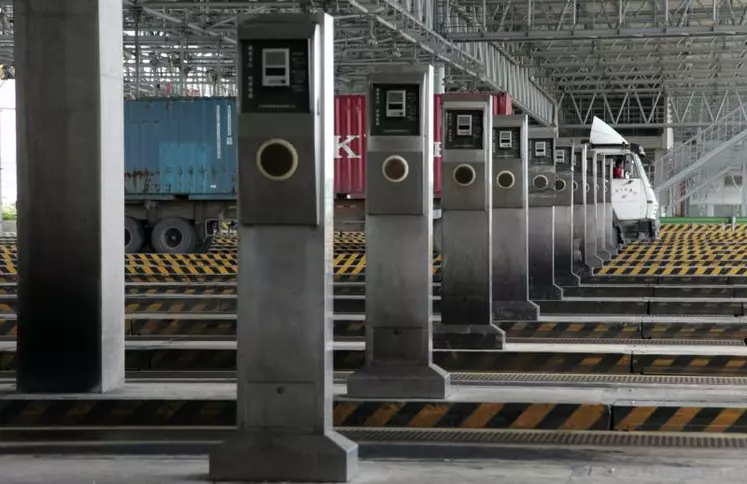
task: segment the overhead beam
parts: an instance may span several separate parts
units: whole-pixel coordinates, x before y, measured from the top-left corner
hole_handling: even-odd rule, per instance
[[[456,32],[447,34],[447,38],[456,42],[480,42],[484,41],[507,42],[548,42],[590,40],[658,39],[674,38],[717,37],[730,37],[747,35],[747,25],[735,25],[737,26],[687,27],[675,27],[628,29],[589,30],[584,29],[551,31],[505,32]]]

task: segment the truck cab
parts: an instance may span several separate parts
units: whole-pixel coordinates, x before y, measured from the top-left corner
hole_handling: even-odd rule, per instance
[[[658,212],[659,204],[652,186],[643,165],[642,158],[645,159],[645,151],[641,146],[628,142],[616,131],[596,116],[593,121],[588,148],[594,152],[596,159],[604,159],[605,173],[611,173],[612,177],[604,176],[610,181],[611,199],[614,215],[614,223],[620,242],[625,243],[635,240],[652,241],[658,239],[659,227]]]

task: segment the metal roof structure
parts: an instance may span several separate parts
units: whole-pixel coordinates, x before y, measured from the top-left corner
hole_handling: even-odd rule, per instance
[[[509,91],[515,104],[538,123],[588,129],[595,114],[617,128],[652,130],[675,128],[675,138],[684,138],[747,102],[747,70],[743,64],[747,49],[747,0],[288,0],[123,0],[126,96],[181,95],[234,95],[235,57],[235,20],[238,13],[324,10],[337,17],[336,48],[337,92],[361,92],[365,74],[378,64],[429,62],[445,67],[445,88],[460,90],[484,89]],[[12,75],[13,47],[13,0],[0,0],[0,59],[6,75]]]

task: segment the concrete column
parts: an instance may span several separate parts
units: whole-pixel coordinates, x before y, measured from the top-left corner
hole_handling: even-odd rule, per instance
[[[366,180],[366,365],[348,378],[348,394],[355,397],[372,398],[445,398],[449,390],[449,375],[432,363],[432,226],[433,175],[432,170],[433,130],[433,70],[431,66],[392,66],[370,75],[367,102],[367,119],[372,120],[368,126]]]
[[[19,218],[18,390],[25,392],[105,392],[122,386],[124,379],[124,185],[122,31],[122,0],[79,0],[75,1],[23,0],[15,2],[15,36]]]

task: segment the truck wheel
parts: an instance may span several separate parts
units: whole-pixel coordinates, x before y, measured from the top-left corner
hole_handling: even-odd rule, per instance
[[[136,253],[140,252],[145,242],[145,232],[142,224],[137,220],[130,217],[125,217],[125,253]]]
[[[176,217],[170,217],[158,221],[153,228],[151,236],[151,243],[156,253],[190,253],[194,251],[197,241],[197,235],[193,224],[184,219]]]

